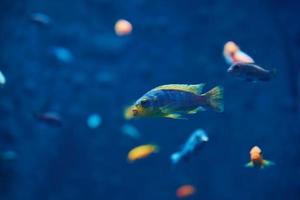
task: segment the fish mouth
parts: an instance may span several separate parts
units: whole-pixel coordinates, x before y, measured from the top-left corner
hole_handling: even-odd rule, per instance
[[[138,115],[138,109],[134,108],[133,107],[132,112],[133,117],[139,116]]]
[[[133,118],[138,117],[139,113],[139,111],[137,107],[135,106],[129,106],[131,107],[127,107],[124,112],[124,118],[128,120],[129,120]]]

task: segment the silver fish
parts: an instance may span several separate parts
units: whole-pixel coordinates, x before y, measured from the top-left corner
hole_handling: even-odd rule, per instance
[[[253,63],[243,63],[239,62],[232,65],[228,68],[227,72],[231,75],[243,80],[250,82],[265,81],[270,81],[275,76],[276,72],[276,70],[275,69],[269,70],[263,68]]]
[[[204,143],[208,142],[209,139],[206,133],[203,129],[196,129],[191,135],[186,142],[182,147],[180,151],[173,153],[170,158],[171,158],[172,164],[175,164],[184,159],[186,159],[199,150],[204,144]]]

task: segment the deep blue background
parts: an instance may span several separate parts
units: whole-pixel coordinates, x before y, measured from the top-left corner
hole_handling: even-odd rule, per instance
[[[175,190],[179,185],[187,183],[194,184],[198,191],[194,199],[250,200],[254,199],[291,200],[300,200],[300,153],[299,110],[300,22],[300,4],[295,1],[254,0],[250,1],[230,0],[194,0],[186,1],[126,0],[0,0],[0,69],[6,75],[7,83],[0,91],[0,150],[13,149],[19,154],[15,161],[0,161],[0,200],[41,200],[84,199],[95,200],[106,199],[117,200],[122,199],[143,200],[176,199]],[[190,120],[143,119],[130,122],[142,132],[141,140],[134,140],[121,134],[120,128],[125,122],[122,117],[122,109],[154,86],[170,83],[198,83],[207,82],[206,91],[217,84],[225,87],[225,113],[217,113],[209,111],[192,116]],[[229,40],[235,41],[263,67],[278,69],[278,75],[272,82],[252,84],[233,79],[226,72],[227,67],[222,56],[223,44]],[[204,128],[210,137],[210,141],[200,154],[187,163],[171,166],[169,155],[178,149],[192,131],[198,128]],[[158,144],[161,148],[161,153],[131,165],[126,162],[127,153],[133,146],[150,142]],[[274,161],[276,165],[265,170],[246,169],[242,166],[248,161],[250,147],[260,145],[266,158]],[[52,127],[39,122],[32,115],[36,112],[49,111],[61,113],[64,125],[60,128]],[[120,18],[128,19],[134,26],[133,33],[127,37],[117,37],[113,31],[114,22]],[[56,60],[50,52],[53,46],[62,46],[69,49],[74,55],[73,62],[64,64]],[[52,23],[47,27],[38,26],[30,21],[30,15],[35,12],[41,12],[51,16]],[[97,130],[91,130],[85,125],[88,114],[97,112],[103,116],[103,124]],[[105,82],[98,79],[104,73],[111,77],[111,81]]]

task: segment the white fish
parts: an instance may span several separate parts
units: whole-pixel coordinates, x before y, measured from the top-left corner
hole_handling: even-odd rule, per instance
[[[174,165],[183,159],[186,159],[202,147],[204,143],[208,142],[209,139],[206,133],[203,129],[196,129],[191,135],[183,146],[180,151],[176,152],[171,155],[171,160]]]

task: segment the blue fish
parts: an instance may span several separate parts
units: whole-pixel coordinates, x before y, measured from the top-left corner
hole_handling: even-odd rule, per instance
[[[202,91],[204,84],[191,85],[183,84],[171,84],[169,85],[163,85],[155,88],[151,90],[145,94],[140,98],[131,106],[126,109],[124,115],[126,119],[130,119],[138,117],[163,117],[177,119],[185,119],[183,115],[194,114],[207,108],[210,108],[221,113],[224,109],[223,102],[223,88],[219,86],[215,87],[206,93],[202,93]]]

